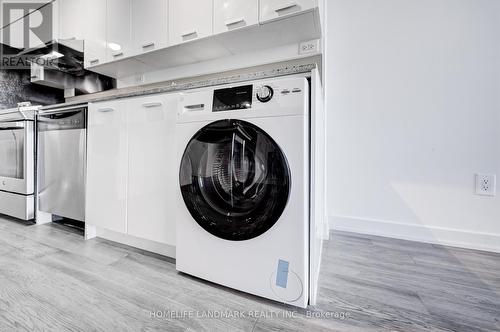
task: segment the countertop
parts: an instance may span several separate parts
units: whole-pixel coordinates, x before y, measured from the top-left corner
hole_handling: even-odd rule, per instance
[[[155,94],[168,93],[224,84],[230,84],[247,81],[289,75],[309,73],[317,66],[316,62],[294,63],[284,62],[275,64],[229,71],[223,73],[193,77],[140,86],[129,87],[110,90],[93,94],[67,98],[65,103],[43,107],[42,110],[64,107],[91,102],[98,102],[122,98],[127,98]]]

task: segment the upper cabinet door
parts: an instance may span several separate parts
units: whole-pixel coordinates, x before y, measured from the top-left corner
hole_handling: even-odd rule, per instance
[[[213,18],[213,0],[169,0],[169,40],[171,45],[179,44],[188,41],[209,36],[213,34],[212,24]]]
[[[260,22],[262,22],[294,14],[298,12],[307,10],[312,8],[317,7],[317,0],[260,0]]]
[[[107,0],[107,17],[106,24],[107,30],[107,61],[114,61],[131,55],[131,0]]]
[[[168,10],[167,6],[168,0],[131,0],[132,6],[131,16],[132,18],[132,53],[135,55],[161,48],[166,47],[168,44],[167,40],[168,36],[168,27],[167,23],[168,15]]]
[[[216,34],[256,24],[258,24],[258,13],[259,7],[258,0],[214,0],[214,33]]]
[[[75,39],[84,40],[84,31],[87,24],[85,24],[85,18],[82,14],[86,12],[85,7],[85,0],[64,0],[58,2],[59,8],[59,39]]]
[[[84,15],[87,19],[87,21],[84,25],[84,32],[83,34],[85,42],[84,47],[84,65],[86,68],[101,64],[106,61],[106,1],[100,0],[85,0]]]
[[[106,1],[102,0],[64,0],[59,2],[59,16],[60,25],[59,33],[60,39],[71,39],[84,40],[84,67],[91,67],[105,62],[106,54]]]

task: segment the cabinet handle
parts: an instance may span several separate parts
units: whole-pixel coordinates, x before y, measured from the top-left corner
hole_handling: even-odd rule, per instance
[[[37,75],[33,75],[29,77],[32,79],[35,79],[39,77]]]
[[[184,106],[184,110],[185,109],[188,111],[199,111],[204,109],[205,108],[205,104],[195,104],[191,105],[188,105]]]
[[[101,108],[97,110],[100,112],[104,112],[102,113],[108,112],[112,112],[116,110],[112,108]]]
[[[143,44],[142,47],[144,49],[148,48],[156,46],[155,45],[155,44],[154,42],[150,42],[150,43]]]
[[[90,66],[91,65],[95,65],[99,64],[99,59],[93,59],[89,61]]]
[[[181,37],[185,40],[189,37],[191,37],[196,38],[198,34],[196,29],[194,29],[192,30],[183,32],[181,35]]]
[[[239,19],[229,20],[231,21],[226,21],[225,24],[228,28],[229,27],[233,25],[241,23],[245,23],[245,19],[243,18],[237,18]]]
[[[300,9],[299,5],[295,2],[293,2],[286,5],[280,7],[276,9],[275,10],[276,13],[281,14],[279,13],[287,10],[294,9],[295,9],[295,11]]]
[[[113,57],[118,57],[123,56],[123,52],[118,53],[114,54],[113,53]]]
[[[151,103],[146,103],[142,104],[143,107],[148,108],[159,107],[163,105],[162,102],[149,102]]]

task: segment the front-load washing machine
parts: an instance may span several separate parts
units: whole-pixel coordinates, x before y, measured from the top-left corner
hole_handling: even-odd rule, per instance
[[[177,221],[176,264],[177,270],[221,285],[266,298],[301,307],[307,307],[309,296],[309,85],[305,77],[289,77],[194,90],[182,94],[177,116],[179,181],[176,217]]]

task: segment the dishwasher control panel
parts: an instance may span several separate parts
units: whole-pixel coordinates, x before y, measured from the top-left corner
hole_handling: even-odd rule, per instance
[[[62,130],[79,129],[86,129],[86,122],[87,108],[79,108],[69,111],[53,112],[45,114],[39,114],[37,123],[38,125],[38,131]]]

